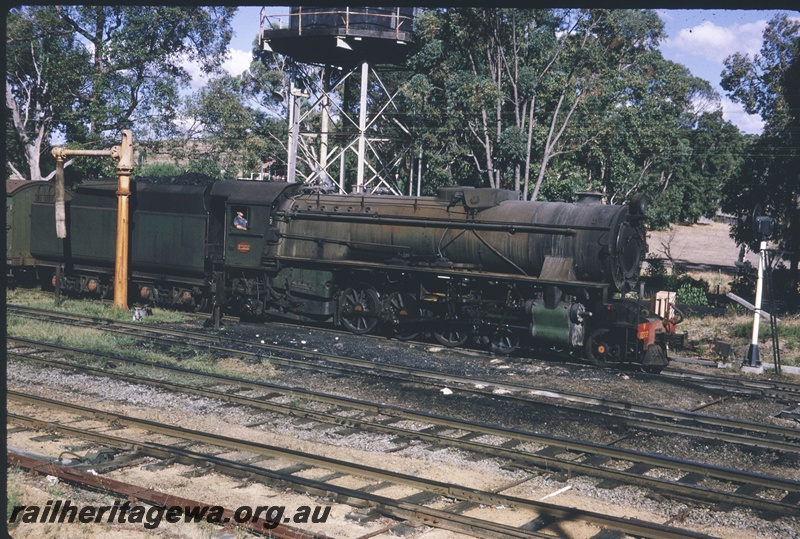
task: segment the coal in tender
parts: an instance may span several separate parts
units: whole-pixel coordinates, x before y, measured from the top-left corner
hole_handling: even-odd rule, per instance
[[[200,185],[208,185],[217,181],[213,177],[199,173],[186,173],[186,174],[170,176],[138,176],[134,178],[137,182],[153,184],[170,185],[185,185],[189,186]]]

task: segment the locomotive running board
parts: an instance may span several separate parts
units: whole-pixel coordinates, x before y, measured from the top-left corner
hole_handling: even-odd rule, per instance
[[[478,277],[488,279],[506,280],[531,284],[544,285],[564,286],[602,290],[607,291],[610,285],[588,281],[575,281],[556,280],[520,275],[512,275],[500,273],[449,268],[442,266],[414,266],[345,260],[327,261],[298,257],[275,257],[281,262],[298,263],[328,268],[335,267],[344,269],[371,270],[389,270],[403,272],[419,272],[457,277]]]

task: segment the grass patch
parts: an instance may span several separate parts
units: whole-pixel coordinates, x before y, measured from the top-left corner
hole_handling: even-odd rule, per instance
[[[11,515],[11,514],[15,506],[23,505],[22,501],[23,493],[23,473],[18,467],[11,467],[8,469],[7,480],[7,515]],[[19,524],[18,520],[8,525],[10,529],[16,528]]]
[[[751,340],[753,323],[753,315],[749,314],[734,314],[724,317],[688,318],[678,327],[678,331],[688,331],[690,341],[700,356],[709,359],[718,359],[714,352],[714,342],[719,341],[732,344],[737,354],[736,359],[743,359]],[[800,316],[783,317],[778,323],[778,336],[781,355],[781,364],[789,366],[800,366]],[[763,362],[772,362],[771,328],[767,320],[761,319],[759,326],[759,341],[760,355]]]
[[[101,329],[77,327],[44,322],[10,315],[7,322],[7,331],[9,336],[23,338],[87,350],[98,353],[116,355],[144,361],[174,365],[187,366],[180,358],[191,355],[195,365],[209,365],[215,361],[210,353],[189,347],[170,346],[166,349],[158,346],[150,339],[138,339],[134,337],[114,334]],[[72,358],[80,361],[85,358],[69,354]]]
[[[46,342],[71,347],[87,349],[101,353],[112,354],[134,347],[140,341],[132,337],[118,336],[110,334],[99,329],[74,327],[70,325],[62,325],[9,315],[7,321],[7,332],[9,337],[17,337]]]
[[[62,297],[61,301],[57,302],[52,292],[44,292],[40,289],[28,289],[17,288],[7,291],[7,303],[60,312],[129,322],[133,319],[130,311],[118,309],[107,303],[89,299]],[[145,318],[140,323],[151,325],[186,322],[188,318],[184,313],[155,307],[152,315]]]
[[[200,348],[178,344],[163,345],[151,339],[144,339],[111,333],[102,328],[81,328],[69,325],[44,322],[14,315],[9,315],[6,322],[8,336],[23,338],[165,365],[174,366],[215,374],[252,379],[263,379],[274,373],[274,367],[268,362],[249,364],[237,358],[217,358],[213,353]],[[57,306],[51,293],[28,289],[8,290],[8,303],[68,313],[127,322],[131,322],[131,314],[94,300],[66,299]],[[183,322],[188,318],[182,313],[159,309],[141,322],[154,325]],[[107,360],[96,360],[77,354],[66,354],[69,360],[81,365],[105,367]],[[124,371],[149,377],[157,376],[152,369],[145,366],[125,366]],[[192,383],[191,376],[174,373],[169,378],[177,382]]]
[[[153,363],[158,365],[173,366],[214,374],[258,380],[267,378],[274,373],[274,367],[268,362],[257,364],[250,364],[242,361],[238,358],[216,358],[212,352],[187,346],[172,345],[165,347],[149,339],[137,339],[132,337],[115,335],[98,329],[65,326],[11,316],[8,321],[8,336],[30,339]],[[164,373],[144,365],[129,365],[116,363],[114,370],[151,378],[162,378]],[[108,360],[89,357],[81,354],[73,354],[67,353],[65,358],[79,365],[91,366],[97,368],[107,368]],[[196,384],[198,380],[188,373],[169,373],[168,380],[179,383]]]

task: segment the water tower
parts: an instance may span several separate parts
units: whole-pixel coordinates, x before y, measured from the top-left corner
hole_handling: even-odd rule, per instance
[[[349,150],[357,154],[357,175],[353,192],[360,193],[387,190],[399,194],[390,176],[392,170],[401,161],[381,159],[376,149],[379,141],[370,137],[385,111],[393,107],[396,93],[389,95],[374,67],[380,65],[398,65],[404,62],[414,42],[413,23],[416,8],[384,7],[292,7],[288,15],[262,15],[260,41],[263,50],[277,52],[291,58],[298,63],[324,67],[321,87],[313,89],[318,98],[311,109],[319,105],[321,112],[321,125],[319,135],[319,152],[305,157],[314,162],[313,170],[302,181],[329,181],[337,186],[340,192],[345,192],[345,157]],[[329,147],[329,129],[334,91],[348,96],[347,86],[360,74],[360,96],[357,119],[347,113],[353,109],[347,102],[336,109],[344,132],[347,124],[352,125],[353,136]],[[296,164],[302,117],[295,100],[302,93],[293,87],[290,92],[289,115],[290,130],[288,164],[288,181],[296,181]],[[370,116],[368,109],[368,91],[371,76],[384,91],[385,103],[371,103],[379,112]],[[335,86],[331,87],[331,72],[335,68],[343,71]],[[338,172],[330,171],[338,164]]]

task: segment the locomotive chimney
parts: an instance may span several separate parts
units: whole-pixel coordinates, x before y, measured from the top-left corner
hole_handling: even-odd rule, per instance
[[[603,194],[599,192],[595,191],[582,191],[575,194],[578,196],[577,204],[602,204]]]

